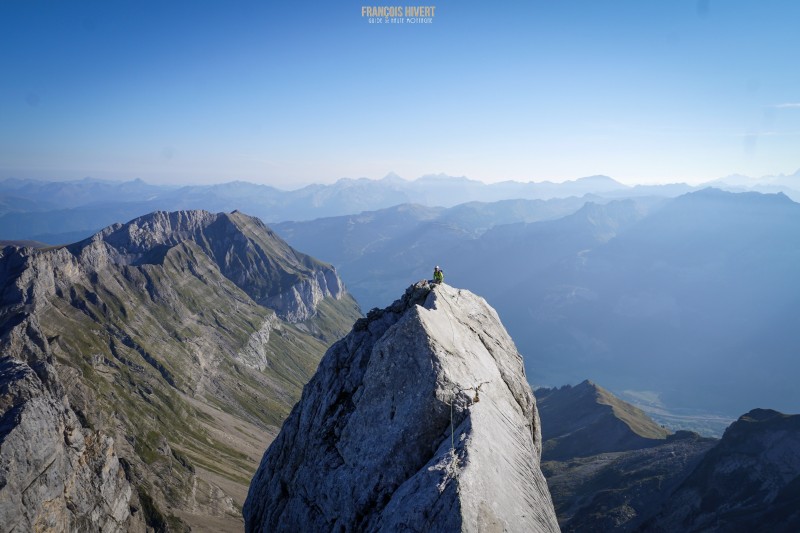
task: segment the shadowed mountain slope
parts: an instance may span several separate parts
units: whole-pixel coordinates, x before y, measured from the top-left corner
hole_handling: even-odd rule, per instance
[[[665,503],[659,515],[644,526],[643,531],[664,532],[680,530],[689,532],[712,531],[766,531],[788,533],[800,530],[800,415],[788,415],[767,409],[755,409],[741,417],[729,427],[716,447],[709,451],[692,473]]]
[[[611,452],[595,455],[561,460],[543,461],[542,465],[553,499],[562,531],[604,531],[626,532],[636,530],[644,521],[653,516],[709,450],[715,445],[717,439],[705,438],[691,432],[679,431],[654,446],[621,452]]]
[[[555,389],[537,389],[536,395],[542,421],[543,445],[542,469],[546,476],[562,531],[633,531],[657,512],[663,502],[686,477],[716,441],[690,432],[682,431],[672,434],[655,423],[640,410],[616,397],[608,391],[587,380],[574,387],[566,386]]]
[[[603,453],[645,448],[662,444],[670,432],[657,424],[638,408],[616,397],[608,391],[587,380],[574,387],[568,385],[557,389],[540,388],[535,391],[543,424],[542,436],[545,443],[543,450],[543,460],[560,460]]]
[[[782,195],[736,194],[708,189],[679,197],[625,226],[610,239],[591,243],[586,234],[558,228],[554,242],[530,229],[507,246],[471,253],[472,257],[493,257],[497,263],[512,257],[501,275],[514,281],[497,283],[490,276],[477,288],[492,299],[523,353],[537,351],[537,366],[528,373],[538,383],[574,382],[588,374],[613,390],[656,391],[664,405],[736,415],[760,404],[772,405],[791,412],[798,408],[794,376],[800,369],[792,347],[800,344],[800,316],[793,311],[800,305],[800,287],[796,273],[800,265],[800,206]],[[470,262],[470,279],[481,269]]]

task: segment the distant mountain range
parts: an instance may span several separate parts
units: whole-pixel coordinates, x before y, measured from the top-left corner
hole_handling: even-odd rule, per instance
[[[628,187],[606,176],[591,176],[561,183],[508,181],[488,184],[462,177],[431,175],[410,181],[391,173],[380,180],[343,178],[330,185],[311,185],[295,190],[281,190],[270,186],[240,181],[213,185],[165,186],[149,184],[139,179],[126,182],[105,181],[88,178],[77,181],[45,181],[10,179],[0,181],[0,239],[25,239],[57,244],[79,240],[118,220],[126,220],[157,210],[202,209],[214,212],[240,210],[270,223],[286,221],[299,221],[371,211],[408,203],[431,207],[449,207],[470,202],[496,202],[504,200],[545,200],[560,198],[592,196],[605,198],[652,197],[673,197],[703,188],[680,184]],[[758,179],[735,176],[714,181],[714,187],[740,191],[782,192],[800,202],[800,171],[790,176],[771,176]]]
[[[549,232],[533,224],[518,241],[532,254],[552,258],[552,262],[539,269],[510,269],[521,273],[514,285],[498,294],[487,292],[507,319],[508,326],[521,346],[554,363],[567,360],[616,389],[661,390],[666,404],[678,407],[701,407],[722,412],[743,411],[754,405],[767,405],[791,412],[800,410],[794,380],[787,377],[800,369],[793,347],[800,341],[796,310],[800,297],[800,286],[795,275],[800,263],[800,206],[782,195],[735,194],[709,189],[677,198],[637,221],[630,210],[611,213],[608,208],[591,208],[604,216],[584,211],[555,223]],[[519,255],[509,248],[471,255],[494,258]],[[616,234],[613,238],[597,235],[600,229]],[[475,279],[481,274],[478,266],[467,279]]]
[[[292,192],[243,182],[209,186],[159,187],[139,181],[116,183],[87,180],[67,183],[6,180],[0,183],[0,239],[54,244],[79,240],[113,221],[132,218],[154,209],[205,208],[215,211],[248,210],[266,221],[291,244],[334,264],[363,309],[384,306],[411,281],[427,277],[436,263],[444,268],[447,281],[487,296],[493,302],[524,353],[541,354],[542,362],[528,374],[535,384],[575,383],[588,373],[615,390],[654,395],[667,407],[704,409],[732,417],[756,404],[792,411],[800,409],[788,371],[797,368],[790,352],[799,335],[795,317],[800,289],[793,274],[798,268],[797,204],[784,194],[733,193],[681,185],[629,187],[599,175],[561,184],[508,182],[489,185],[464,178],[429,176],[410,182],[391,174],[382,180],[345,179],[331,185],[313,185]],[[800,174],[753,179],[736,176],[721,179],[731,189],[777,187],[792,195]]]
[[[411,279],[428,278],[437,263],[445,270],[445,281],[486,296],[494,304],[523,353],[538,361],[527,373],[533,384],[574,383],[588,373],[617,391],[656,391],[666,406],[718,412],[732,417],[758,404],[793,412],[800,409],[794,376],[800,369],[794,347],[800,345],[799,315],[800,287],[796,274],[800,269],[800,206],[782,194],[736,193],[707,188],[672,199],[646,197],[588,202],[569,214],[581,201],[576,199],[490,204],[468,204],[440,211],[408,206],[359,215],[273,225],[290,243],[333,262],[364,309],[385,304],[387,294],[397,291]],[[479,216],[492,211],[503,214],[502,222],[495,225]]]
[[[483,261],[481,257],[461,257],[472,253],[477,242],[490,243],[514,253],[510,258],[508,253],[501,257],[509,260],[519,256],[513,232],[527,224],[558,219],[571,215],[583,207],[588,198],[569,197],[564,199],[538,200],[510,200],[491,203],[473,202],[449,208],[434,208],[409,204],[348,216],[324,218],[305,222],[284,222],[270,225],[285,239],[301,249],[306,246],[337,266],[338,271],[346,278],[349,289],[365,309],[385,305],[409,280],[429,277],[436,262],[446,263],[447,274],[463,280],[461,271],[474,261]],[[485,270],[483,280],[496,289],[516,278],[509,269]]]

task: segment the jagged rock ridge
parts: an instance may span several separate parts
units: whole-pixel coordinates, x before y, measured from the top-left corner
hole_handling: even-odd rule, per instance
[[[169,249],[183,243],[191,242],[199,246],[216,264],[224,276],[232,281],[256,302],[274,310],[283,318],[293,322],[305,320],[312,317],[319,303],[324,297],[340,298],[344,293],[342,283],[331,266],[294,250],[258,219],[237,212],[214,214],[203,211],[180,211],[176,212],[158,212],[133,220],[126,224],[115,224],[103,230],[90,239],[71,246],[70,251],[90,257],[106,257],[116,264],[133,264],[160,263]]]
[[[688,532],[723,531],[766,531],[784,533],[800,531],[800,415],[788,415],[767,409],[754,409],[741,417],[728,428],[717,445],[707,453],[691,474],[664,503],[660,513],[642,527],[643,531],[660,533],[679,530]]]
[[[258,220],[239,213],[176,212],[156,213],[111,226],[91,238],[69,246],[40,249],[9,247],[0,250],[0,504],[0,524],[23,531],[45,526],[67,531],[101,530],[182,530],[195,514],[236,523],[247,482],[268,438],[290,411],[329,341],[340,337],[360,313],[330,266],[291,249]]]
[[[563,531],[667,532],[750,531],[791,532],[800,531],[800,415],[786,415],[769,409],[755,409],[742,416],[727,429],[722,439],[705,438],[689,431],[679,431],[662,439],[642,439],[643,427],[658,428],[644,414],[587,380],[579,386],[536,390],[545,436],[542,450],[556,449],[556,460],[543,460],[542,464]],[[639,436],[639,449],[631,449],[637,440],[612,438],[619,423],[629,426],[631,434]],[[601,446],[605,451],[588,457],[577,443]],[[576,436],[565,447],[552,447],[571,433]],[[610,409],[598,419],[597,403]],[[620,418],[615,424],[610,423],[611,416]]]
[[[385,310],[375,310],[355,324],[352,332],[329,349],[273,444],[268,449],[252,482],[244,510],[247,531],[559,531],[550,496],[539,467],[541,436],[535,401],[525,378],[522,359],[493,309],[482,299],[467,291],[420,282],[408,289],[403,297]]]
[[[540,388],[535,391],[543,429],[542,469],[547,479],[562,531],[566,532],[601,531],[633,532],[657,512],[662,503],[689,474],[706,452],[716,444],[716,440],[685,431],[670,434],[641,411],[593,382],[586,380],[578,385],[551,389]]]

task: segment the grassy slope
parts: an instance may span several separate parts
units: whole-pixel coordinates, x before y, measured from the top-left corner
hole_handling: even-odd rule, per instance
[[[55,295],[43,312],[42,323],[60,367],[71,401],[86,424],[114,435],[122,456],[129,463],[143,502],[150,502],[165,521],[177,524],[172,511],[191,508],[190,494],[207,489],[214,475],[229,480],[240,498],[233,506],[240,506],[251,476],[268,442],[292,407],[328,344],[295,326],[277,321],[267,346],[269,365],[262,373],[247,366],[235,356],[267,319],[274,319],[273,312],[258,305],[224,276],[196,244],[186,241],[168,250],[161,263],[107,268]],[[345,328],[335,317],[349,302],[325,302],[313,327],[321,337],[332,338]],[[225,513],[224,505],[200,511]]]
[[[615,417],[619,418],[629,427],[632,432],[641,437],[651,439],[665,439],[670,433],[670,431],[662,427],[654,421],[642,410],[618,398],[602,387],[595,385],[597,391],[596,396],[598,404],[610,406]]]
[[[543,445],[543,458],[560,460],[606,452],[622,451],[657,445],[669,435],[669,431],[655,423],[641,410],[615,397],[611,393],[589,381],[585,381],[574,387],[563,387],[559,389],[538,389],[536,393],[542,423]]]

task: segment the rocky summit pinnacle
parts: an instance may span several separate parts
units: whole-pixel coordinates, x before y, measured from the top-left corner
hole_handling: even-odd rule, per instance
[[[465,290],[420,281],[387,309],[373,311],[356,323],[351,333],[329,349],[273,444],[267,450],[252,481],[243,512],[248,531],[559,531],[551,497],[540,469],[541,435],[535,400],[524,375],[523,360],[493,309],[481,298]]]

